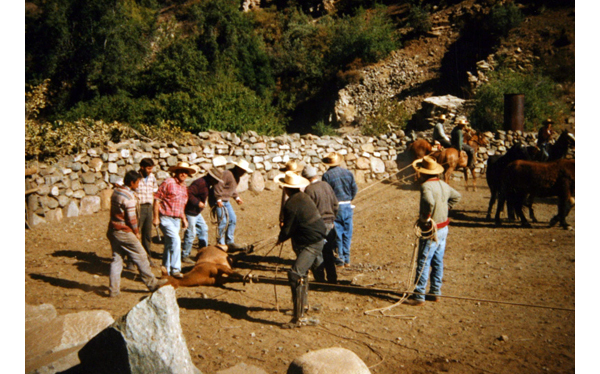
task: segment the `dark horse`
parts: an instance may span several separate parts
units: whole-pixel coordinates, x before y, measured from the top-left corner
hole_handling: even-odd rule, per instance
[[[491,216],[492,210],[498,196],[501,187],[502,179],[502,173],[511,162],[517,160],[529,160],[530,156],[525,146],[520,143],[516,143],[503,155],[495,155],[488,158],[487,162],[486,179],[491,193],[486,219],[491,221]],[[508,209],[509,213],[509,219],[514,220],[514,213],[512,207],[509,205]]]
[[[514,207],[524,227],[531,227],[521,210],[527,195],[545,197],[558,196],[558,213],[550,221],[550,227],[559,222],[564,229],[569,227],[565,219],[574,204],[575,188],[575,160],[560,159],[552,162],[542,162],[519,160],[511,162],[502,173],[502,185],[499,197],[495,220],[497,225],[501,224],[499,216],[506,198],[511,199],[514,203]]]
[[[554,161],[563,158],[567,155],[569,149],[575,145],[575,139],[574,135],[570,133],[566,130],[563,130],[560,135],[558,139],[550,146],[548,152],[549,156],[547,160],[542,160],[543,155],[541,151],[537,147],[533,146],[528,147],[528,151],[532,160],[537,161]]]

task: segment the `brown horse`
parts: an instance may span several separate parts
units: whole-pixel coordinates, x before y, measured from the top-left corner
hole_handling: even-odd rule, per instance
[[[420,159],[427,155],[431,154],[433,150],[433,146],[427,139],[420,138],[408,145],[407,150],[403,153],[403,157],[397,158],[397,162],[399,170],[404,170],[408,169],[408,172],[405,172],[403,178],[407,178],[412,175],[412,169],[409,168],[413,161]],[[415,173],[415,182],[418,178],[418,173]]]
[[[469,186],[468,179],[468,173],[470,170],[473,180],[473,190],[476,191],[476,176],[474,171],[474,167],[468,167],[468,157],[465,151],[461,151],[459,156],[458,149],[452,148],[448,148],[433,153],[432,155],[444,168],[444,178],[446,183],[449,183],[450,177],[454,171],[462,168],[465,181],[465,187],[468,191]],[[475,158],[480,146],[484,146],[488,144],[487,139],[479,133],[472,130],[465,136],[466,143],[473,148]]]

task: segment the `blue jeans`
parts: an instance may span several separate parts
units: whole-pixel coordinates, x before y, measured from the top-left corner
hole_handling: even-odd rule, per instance
[[[219,244],[230,244],[234,243],[234,235],[236,224],[236,215],[230,202],[228,201],[222,201],[223,207],[221,208],[217,207],[218,231],[219,236],[218,241]],[[226,209],[227,213],[228,214],[224,215],[223,209]]]
[[[182,257],[189,257],[191,253],[192,247],[193,242],[196,235],[198,236],[198,240],[199,248],[207,247],[208,243],[208,227],[204,219],[201,214],[194,216],[185,214],[188,221],[188,226],[185,232],[182,247]]]
[[[337,261],[337,265],[350,264],[350,249],[353,230],[353,209],[351,204],[340,204],[334,224],[337,235],[337,242],[339,259]]]
[[[179,232],[181,225],[181,219],[173,217],[160,215],[160,228],[164,235],[164,250],[162,259],[163,263],[169,273],[178,272],[181,270],[181,241]]]
[[[414,292],[425,294],[426,287],[428,278],[430,278],[430,289],[429,294],[441,295],[441,291],[443,272],[443,260],[448,232],[448,226],[437,231],[438,242],[431,240],[419,240],[419,250],[417,262],[416,277],[416,286]],[[425,295],[412,295],[416,300],[425,300]],[[431,267],[431,275],[428,274]]]

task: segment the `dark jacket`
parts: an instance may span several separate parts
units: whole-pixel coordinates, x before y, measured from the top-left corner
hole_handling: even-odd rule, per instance
[[[304,192],[313,200],[325,224],[326,223],[334,223],[338,209],[338,201],[332,188],[328,183],[321,181],[316,181],[307,186]]]
[[[284,242],[291,237],[293,246],[306,246],[317,242],[325,238],[327,230],[322,218],[315,204],[312,200],[306,193],[299,191],[291,196],[285,204],[283,209],[284,219],[284,223],[279,235],[279,242]]]
[[[187,203],[185,207],[185,215],[196,216],[201,213],[203,209],[198,206],[199,202],[206,202],[209,192],[209,188],[204,176],[195,180],[188,188],[188,199]]]

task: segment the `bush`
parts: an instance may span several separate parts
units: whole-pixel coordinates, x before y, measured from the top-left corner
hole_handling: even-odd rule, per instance
[[[410,116],[401,104],[391,98],[381,103],[374,116],[362,120],[361,131],[364,135],[371,136],[376,136],[388,133],[396,129],[405,128]]]
[[[311,129],[311,133],[318,136],[322,136],[326,135],[333,136],[337,135],[336,131],[335,130],[331,125],[327,124],[326,125],[324,121],[318,121],[317,123],[313,125]]]
[[[503,128],[504,116],[504,94],[510,94],[515,93],[524,94],[525,100],[524,114],[526,131],[533,131],[545,119],[550,117],[559,123],[568,113],[567,105],[558,99],[559,93],[554,82],[546,77],[536,74],[522,74],[513,72],[509,70],[501,70],[490,74],[490,82],[478,88],[475,98],[476,104],[469,116],[474,128],[485,131],[493,131]]]
[[[427,10],[422,7],[415,5],[410,7],[409,13],[407,19],[408,26],[412,27],[414,32],[417,34],[424,34],[430,31],[432,26],[429,13]]]
[[[484,24],[491,35],[496,36],[507,36],[511,29],[515,28],[517,26],[524,20],[524,16],[518,7],[512,2],[502,5],[495,5],[491,10]]]

